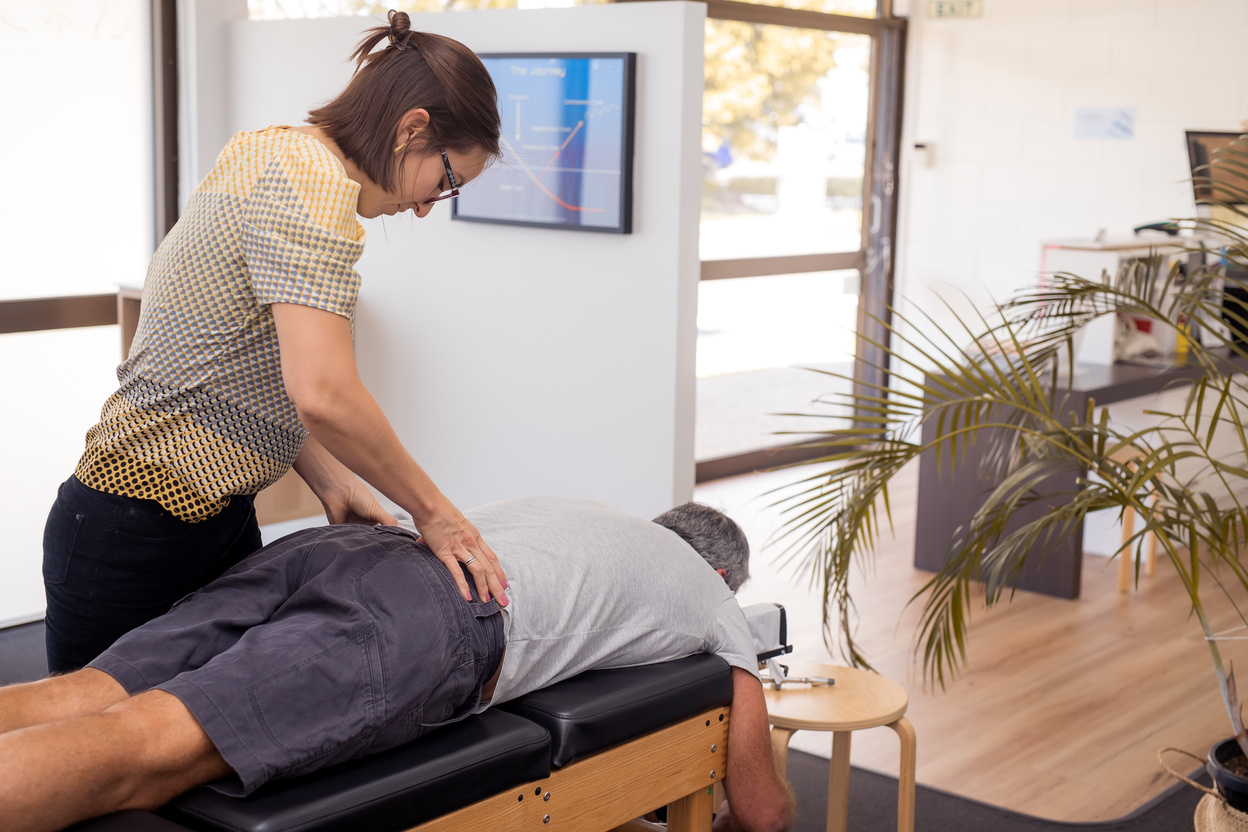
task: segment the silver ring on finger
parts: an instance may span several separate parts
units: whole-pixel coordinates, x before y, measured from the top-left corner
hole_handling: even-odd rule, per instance
[[[476,556],[472,556],[462,562],[466,565],[470,564],[476,560]]]

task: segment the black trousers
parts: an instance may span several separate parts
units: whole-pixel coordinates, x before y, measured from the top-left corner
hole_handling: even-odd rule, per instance
[[[262,545],[251,496],[232,497],[227,507],[213,517],[192,524],[175,517],[154,501],[112,495],[91,489],[72,476],[60,488],[45,527],[43,570],[46,600],[46,644],[49,672],[65,672],[83,667],[125,633],[169,610],[174,603],[209,582]]]

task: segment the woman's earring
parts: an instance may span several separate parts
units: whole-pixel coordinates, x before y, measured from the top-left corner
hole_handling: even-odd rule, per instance
[[[406,148],[408,146],[408,142],[405,142],[395,147],[394,152],[395,157],[396,156],[403,152]]]

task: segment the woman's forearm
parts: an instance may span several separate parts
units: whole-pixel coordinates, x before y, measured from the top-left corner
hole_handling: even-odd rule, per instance
[[[387,418],[362,383],[356,381],[335,389],[323,390],[297,403],[300,418],[311,435],[310,440],[316,442],[333,461],[358,475],[410,514],[417,526],[445,508],[446,500],[428,475],[402,445]],[[322,460],[316,467],[331,481],[337,472]]]
[[[293,466],[295,470],[321,501],[325,503],[347,490],[349,482],[356,479],[355,475],[324,448],[314,436],[309,435],[305,440],[303,447]]]
[[[401,444],[381,409],[360,383],[355,389],[347,388],[336,394],[313,398],[311,405],[300,408],[300,415],[311,434],[328,452],[410,513],[416,526],[434,553],[447,567],[465,599],[470,599],[468,585],[460,571],[460,562],[469,568],[481,599],[495,598],[502,607],[507,605],[505,575],[497,557],[476,529],[442,493]]]
[[[428,546],[447,567],[465,597],[471,597],[459,564],[467,565],[482,598],[496,597],[505,606],[506,579],[495,555],[476,529],[438,488],[400,442],[388,419],[360,380],[355,365],[349,320],[332,313],[292,304],[271,305],[279,341],[283,382],[300,418],[314,440],[329,454],[410,514]],[[332,472],[313,471],[312,476],[325,475],[332,479]]]
[[[350,322],[344,317],[318,309],[291,304],[272,304],[272,312],[278,333],[283,383],[307,431],[331,456],[408,512],[417,523],[444,510],[447,500],[403,446],[386,416],[360,380],[354,358]],[[312,472],[326,474],[333,480],[333,472]]]

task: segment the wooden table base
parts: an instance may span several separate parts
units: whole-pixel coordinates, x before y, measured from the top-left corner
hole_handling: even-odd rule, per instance
[[[846,668],[817,665],[794,671],[794,675],[819,675],[834,678],[837,683],[831,687],[766,689],[773,751],[782,775],[787,772],[787,753],[791,737],[798,729],[832,732],[832,754],[829,771],[827,832],[847,832],[851,737],[854,730],[886,725],[899,736],[900,758],[898,797],[898,832],[913,832],[915,817],[916,732],[904,714],[908,702],[904,690],[889,680],[872,673]]]
[[[827,818],[827,832],[846,832],[847,828],[851,738],[853,731],[834,731],[832,742],[832,754],[829,771]],[[910,721],[903,717],[889,725],[898,735],[900,742],[900,774],[898,790],[898,832],[913,832],[914,824],[916,745],[916,734]],[[787,768],[787,751],[790,739],[796,731],[773,726],[771,733],[773,749],[783,776]]]

